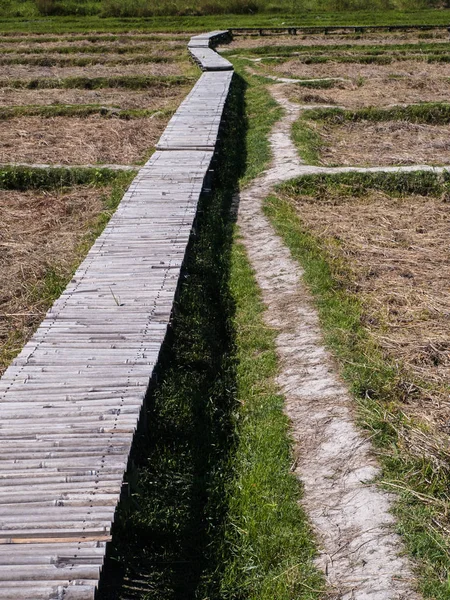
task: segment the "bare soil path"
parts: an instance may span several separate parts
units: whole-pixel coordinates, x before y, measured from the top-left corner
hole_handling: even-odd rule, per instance
[[[285,115],[275,126],[270,139],[274,157],[272,166],[241,193],[238,222],[244,242],[267,308],[266,322],[278,332],[276,343],[280,361],[279,385],[286,399],[286,411],[291,420],[296,449],[295,472],[304,484],[303,504],[315,529],[320,549],[318,564],[325,572],[332,598],[346,600],[417,600],[411,566],[404,556],[401,540],[393,531],[394,520],[390,512],[392,498],[371,482],[379,470],[369,442],[354,424],[352,399],[336,373],[332,360],[324,347],[317,314],[302,279],[302,272],[262,212],[262,203],[275,184],[302,174],[321,172],[336,172],[349,169],[328,169],[301,164],[289,135],[291,126],[298,117],[300,107],[286,100],[280,86],[270,86],[274,97],[285,108]]]

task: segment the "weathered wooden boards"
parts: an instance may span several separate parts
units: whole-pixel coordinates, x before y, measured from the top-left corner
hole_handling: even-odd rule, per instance
[[[227,60],[215,52],[211,47],[213,45],[219,41],[230,37],[229,31],[215,31],[213,32],[198,35],[191,38],[188,44],[188,49],[192,57],[204,71],[212,71],[233,70],[232,64]]]
[[[156,147],[160,150],[177,150],[182,149],[213,150],[216,144],[223,111],[233,74],[231,71],[203,73],[197,83],[169,122]]]
[[[208,48],[212,45],[230,37],[230,30],[217,30],[212,32],[204,33],[191,37],[188,44],[188,48],[199,47]]]
[[[218,54],[211,48],[201,48],[195,47],[189,49],[191,56],[204,71],[229,71],[233,69],[232,64],[227,60]]]
[[[36,332],[0,380],[0,600],[85,600],[94,598],[135,431],[146,390],[166,334],[181,269],[202,190],[215,148],[223,111],[231,80],[232,72],[204,73],[171,121],[155,153],[135,178],[114,216]]]

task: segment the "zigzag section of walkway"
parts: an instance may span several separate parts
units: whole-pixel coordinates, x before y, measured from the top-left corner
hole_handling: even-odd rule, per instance
[[[192,38],[188,49],[205,71],[171,120],[151,159],[139,172],[106,229],[97,240],[62,296],[57,300],[34,335],[0,380],[0,599],[37,600],[86,600],[94,598],[134,435],[145,394],[167,330],[177,286],[199,200],[217,143],[222,116],[233,74],[231,64],[209,48],[228,32],[214,32]]]

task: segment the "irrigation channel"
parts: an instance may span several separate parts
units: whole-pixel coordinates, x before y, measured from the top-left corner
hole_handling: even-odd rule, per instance
[[[180,276],[201,195],[208,186],[224,110],[233,75],[233,66],[210,47],[230,33],[218,31],[194,37],[188,44],[191,55],[205,72],[170,121],[157,146],[157,151],[137,175],[112,219],[36,332],[0,380],[0,516],[0,599],[87,600],[95,597],[134,436],[149,383],[154,372],[171,317]],[[276,183],[307,174],[401,169],[330,169],[301,164],[289,133],[302,108],[286,100],[277,87],[273,94],[286,113],[276,125],[270,139],[274,158],[271,168],[240,193],[238,223],[267,308],[267,321],[277,332],[277,349],[282,365],[277,382],[284,394],[295,441],[307,440],[308,449],[294,467],[305,488],[304,504],[316,532],[321,550],[318,561],[336,598],[385,600],[414,597],[411,567],[402,554],[401,540],[393,533],[389,497],[370,482],[379,470],[368,443],[354,426],[349,394],[334,372],[334,367],[322,343],[318,320],[302,280],[302,273],[262,212],[262,202]],[[428,167],[410,166],[404,170],[424,170]]]

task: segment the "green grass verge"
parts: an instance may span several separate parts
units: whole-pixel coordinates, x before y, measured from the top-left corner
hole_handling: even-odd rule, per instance
[[[297,81],[294,85],[298,87],[301,87],[313,89],[330,89],[337,86],[339,82],[337,79],[333,79],[321,79],[313,80]]]
[[[102,57],[72,57],[64,58],[49,56],[27,57],[13,57],[9,56],[5,58],[0,58],[0,65],[6,66],[9,65],[24,65],[50,67],[84,66],[101,65],[111,66],[124,65],[150,64],[176,62],[178,59],[138,55],[132,59],[124,58],[113,59]]]
[[[247,74],[244,68],[245,62],[234,59],[233,64],[236,72],[242,77],[246,84],[245,107],[246,135],[244,140],[241,134],[239,138],[245,145],[246,162],[244,171],[240,182],[241,186],[245,185],[264,170],[268,165],[271,159],[271,152],[268,137],[273,125],[282,115],[282,109],[266,89],[267,80]]]
[[[413,123],[434,124],[448,124],[450,121],[450,104],[444,103],[422,103],[422,104],[403,106],[398,106],[390,108],[381,108],[371,107],[354,110],[349,110],[337,108],[325,108],[311,109],[302,117],[303,119],[316,120],[336,124],[347,122],[368,121],[376,122],[387,121],[405,121]]]
[[[28,116],[39,116],[45,118],[49,118],[61,116],[66,117],[86,117],[94,115],[99,115],[108,118],[118,118],[128,120],[132,119],[147,118],[154,115],[158,115],[169,118],[173,114],[174,110],[164,109],[160,110],[130,109],[121,109],[110,106],[94,105],[50,105],[46,106],[38,105],[27,105],[23,106],[0,107],[0,120],[5,120]]]
[[[186,43],[189,39],[189,34],[186,34],[184,40],[181,36],[170,34],[165,35],[163,34],[154,35],[150,33],[144,34],[134,33],[126,34],[128,33],[110,34],[106,33],[100,34],[93,33],[85,35],[80,35],[72,34],[68,36],[54,34],[50,35],[41,34],[37,36],[33,36],[30,34],[21,35],[20,33],[10,32],[9,34],[5,32],[4,35],[0,35],[0,43],[9,44],[23,44],[24,42],[28,44],[38,44],[52,42],[69,42],[88,41],[94,44],[100,44],[106,42],[117,42],[115,41],[125,42],[130,40],[147,42],[156,41],[179,41],[181,48],[186,48]]]
[[[445,468],[436,468],[431,458],[413,456],[405,449],[400,433],[413,426],[401,409],[402,403],[407,402],[408,382],[398,364],[381,352],[363,325],[364,308],[348,278],[348,273],[345,263],[327,253],[322,242],[311,234],[302,222],[289,200],[297,193],[308,194],[320,204],[321,191],[330,186],[351,194],[363,195],[366,190],[374,188],[397,194],[418,193],[440,194],[449,183],[443,184],[435,174],[391,174],[373,175],[347,174],[343,176],[311,176],[293,181],[280,188],[280,195],[267,198],[264,209],[276,230],[304,270],[304,278],[315,300],[326,342],[338,360],[342,374],[358,402],[360,423],[368,430],[382,465],[381,479],[388,489],[398,493],[395,513],[398,518],[398,529],[403,536],[409,552],[416,562],[420,589],[424,596],[436,600],[447,600],[450,592],[450,574],[448,518],[450,471]]]
[[[166,88],[189,85],[194,83],[196,78],[188,76],[121,76],[119,77],[80,77],[58,78],[12,79],[0,79],[0,88],[9,87],[19,89],[88,89],[121,88],[136,90],[159,88]]]
[[[25,55],[34,54],[62,54],[66,55],[77,54],[117,54],[121,55],[128,54],[145,54],[152,58],[156,62],[165,60],[169,61],[173,58],[169,56],[152,55],[155,49],[154,45],[150,44],[118,45],[114,46],[106,45],[102,45],[103,38],[99,38],[100,43],[96,43],[88,46],[85,45],[81,46],[74,45],[68,46],[59,46],[52,48],[43,48],[31,46],[23,48],[1,48],[1,55],[15,54],[17,53]],[[165,52],[173,52],[174,56],[173,59],[176,59],[180,48],[172,49],[172,46],[164,47]],[[22,42],[24,41],[30,44],[31,42],[22,38]],[[182,49],[187,48],[184,43]],[[10,39],[13,43],[14,38]]]
[[[313,165],[320,165],[320,152],[323,146],[322,136],[309,126],[306,118],[300,118],[292,125],[291,136],[301,158],[306,164]]]
[[[49,189],[70,187],[76,185],[95,185],[97,186],[115,184],[120,189],[137,174],[132,171],[121,171],[104,168],[48,168],[8,167],[6,168],[0,168],[0,189],[7,190],[16,190],[23,191],[33,189]]]
[[[263,323],[264,306],[243,246],[238,243],[233,248],[231,275],[231,290],[236,303],[235,323],[238,365],[237,372],[237,390],[240,409],[238,425],[239,437],[233,464],[234,477],[228,488],[230,503],[226,540],[233,559],[227,564],[221,590],[223,599],[245,598],[268,600],[312,599],[321,597],[324,590],[323,577],[312,564],[316,552],[310,527],[299,503],[301,490],[299,482],[290,470],[293,458],[288,418],[283,411],[284,399],[279,393],[275,381],[278,370],[274,332]]]

